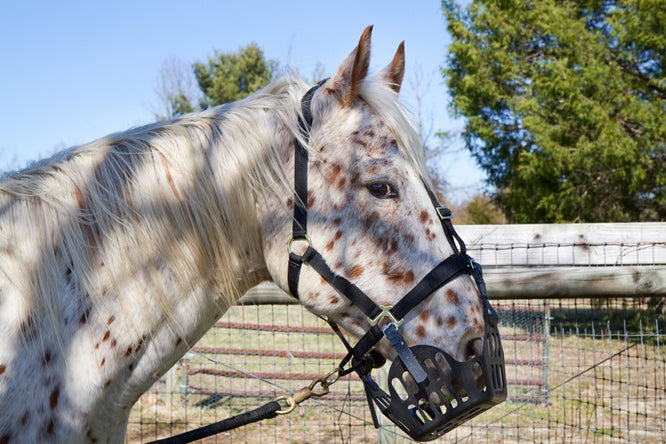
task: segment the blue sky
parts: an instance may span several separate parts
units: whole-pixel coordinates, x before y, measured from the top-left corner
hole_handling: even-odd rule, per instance
[[[156,89],[161,65],[168,58],[178,58],[189,64],[204,60],[216,50],[228,52],[254,41],[264,50],[266,56],[285,64],[290,62],[308,79],[319,61],[330,75],[356,44],[366,25],[374,25],[371,70],[377,72],[390,61],[399,43],[405,39],[407,62],[406,82],[411,80],[417,68],[421,70],[425,85],[429,83],[422,110],[434,130],[460,131],[463,122],[453,120],[447,108],[448,99],[440,72],[449,39],[438,1],[338,1],[333,2],[299,1],[131,1],[0,1],[0,170],[17,168],[67,147],[88,142],[107,134],[154,121],[159,105]],[[470,190],[479,190],[483,174],[457,142],[453,153],[442,162],[441,167],[452,186],[451,192],[456,201],[468,197]],[[403,93],[409,98],[409,87],[403,86]]]

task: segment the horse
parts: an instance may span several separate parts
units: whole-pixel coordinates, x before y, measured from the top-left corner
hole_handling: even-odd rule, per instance
[[[306,139],[298,120],[302,119],[301,98],[310,86],[295,74],[285,74],[248,98],[177,118],[127,130],[64,151],[3,177],[0,183],[0,444],[31,442],[123,442],[131,406],[251,287],[268,279],[289,293],[288,264],[295,204],[308,207],[308,242],[323,255],[333,271],[355,283],[376,305],[391,306],[436,265],[453,253],[430,199],[422,145],[398,96],[405,68],[404,41],[389,65],[374,76],[369,75],[371,26],[364,31],[357,46],[311,99],[312,126]],[[477,354],[483,331],[483,302],[470,275],[460,274],[429,296],[405,316],[400,330],[407,344],[435,345],[461,361]],[[303,267],[297,285],[299,300],[310,311],[340,326],[354,337],[362,337],[371,327],[367,316],[311,268]],[[303,202],[296,202],[293,180],[296,142],[309,153],[308,190]],[[395,352],[384,339],[374,348],[387,359],[395,359]]]

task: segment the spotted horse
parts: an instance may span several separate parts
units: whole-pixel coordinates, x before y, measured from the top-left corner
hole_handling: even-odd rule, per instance
[[[405,431],[427,440],[444,431],[414,431],[408,423],[415,419],[422,427],[478,397],[475,393],[494,392],[504,367],[485,370],[487,350],[499,348],[491,310],[478,273],[451,225],[447,211],[432,202],[419,139],[397,98],[404,71],[404,48],[401,44],[391,64],[372,78],[368,76],[371,28],[366,29],[357,46],[332,77],[313,89],[295,75],[284,75],[248,98],[200,112],[106,136],[4,176],[0,183],[0,444],[35,442],[80,443],[122,443],[130,410],[139,397],[184,354],[245,291],[266,279],[298,297],[303,305],[357,339],[347,363],[365,378],[369,398]],[[389,395],[377,387],[361,364],[372,354],[394,361],[398,374]],[[457,364],[473,363],[460,378]],[[403,295],[419,295],[405,306]]]

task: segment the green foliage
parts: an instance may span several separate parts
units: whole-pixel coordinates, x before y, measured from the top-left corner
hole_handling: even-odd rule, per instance
[[[277,62],[273,60],[266,60],[263,52],[255,42],[239,49],[238,53],[225,53],[216,51],[214,57],[209,57],[207,63],[194,63],[194,72],[199,86],[204,95],[201,105],[203,109],[228,102],[242,99],[268,84],[277,70]]]
[[[666,220],[666,5],[663,1],[613,0],[563,1],[473,0],[464,11],[453,1],[443,1],[443,9],[453,41],[449,47],[448,67],[443,70],[457,115],[467,118],[464,136],[466,145],[488,176],[489,183],[497,190],[496,200],[509,219],[516,222],[615,221]]]
[[[168,97],[169,105],[168,105],[171,112],[171,117],[177,117],[189,113],[194,112],[195,108],[185,94],[181,93]]]
[[[481,195],[474,198],[466,204],[462,223],[467,224],[501,224],[505,223],[504,215],[498,210],[488,197]]]

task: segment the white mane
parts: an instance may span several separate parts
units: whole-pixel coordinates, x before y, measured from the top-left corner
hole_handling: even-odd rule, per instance
[[[65,285],[75,285],[79,293],[90,300],[80,302],[97,307],[105,305],[105,295],[117,287],[142,295],[141,286],[155,290],[161,288],[160,263],[145,263],[155,257],[179,258],[179,266],[173,269],[169,282],[186,288],[193,276],[207,273],[214,278],[213,287],[225,290],[221,299],[226,307],[239,297],[239,289],[244,287],[234,272],[239,264],[253,263],[261,266],[261,248],[253,192],[290,189],[281,159],[271,143],[278,127],[288,128],[294,133],[300,98],[308,85],[293,77],[283,77],[247,99],[166,122],[160,122],[108,136],[86,145],[73,148],[21,171],[5,176],[0,184],[0,274],[0,281],[11,282],[16,298],[13,318],[25,323],[34,317],[48,322],[56,334],[63,320],[57,309]],[[128,302],[115,294],[129,314],[160,309],[169,313],[173,301],[167,301],[160,292]],[[280,121],[272,122],[261,116],[269,108]]]
[[[280,134],[286,141],[300,136],[295,116],[301,112],[300,99],[308,87],[300,78],[285,76],[246,99],[169,121],[156,123],[107,136],[89,144],[72,148],[21,171],[6,175],[0,183],[0,271],[16,290],[15,312],[11,317],[27,325],[34,316],[51,324],[50,330],[57,335],[63,320],[57,308],[62,302],[63,285],[73,285],[85,300],[79,302],[102,310],[111,293],[113,301],[139,325],[152,310],[161,310],[178,326],[172,311],[173,303],[160,291],[165,280],[159,258],[177,259],[178,266],[171,269],[167,281],[189,294],[188,284],[194,276],[214,276],[210,287],[222,292],[216,302],[222,311],[239,298],[248,284],[239,278],[238,264],[255,264],[256,270],[239,270],[249,276],[263,267],[260,235],[256,221],[254,193],[278,193],[282,196],[293,196],[292,180],[285,171],[286,159],[281,157],[272,141],[276,139],[276,128],[287,128],[290,134]],[[381,81],[366,79],[359,95],[393,130],[409,161],[423,171],[420,144],[407,116],[398,103],[396,94]],[[134,293],[131,300],[113,292],[117,290]],[[271,122],[265,118],[265,110],[271,110],[277,121]]]

